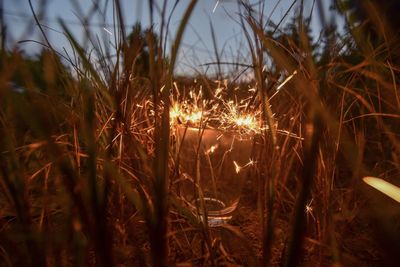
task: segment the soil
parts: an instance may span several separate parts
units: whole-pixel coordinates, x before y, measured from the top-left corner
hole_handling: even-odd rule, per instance
[[[396,243],[400,232],[400,206],[386,197],[364,185],[359,185],[356,189],[347,193],[353,197],[351,204],[344,203],[342,208],[336,211],[332,219],[333,235],[335,242],[327,241],[323,243],[316,238],[315,230],[317,223],[312,217],[309,217],[300,266],[398,266],[399,258],[397,251],[400,243]],[[217,266],[264,266],[262,259],[262,227],[257,206],[257,195],[255,181],[248,180],[243,190],[239,205],[228,225],[213,228],[209,228],[210,237],[215,255],[209,255],[207,245],[203,242],[204,237],[202,232],[189,224],[185,219],[173,212],[169,227],[174,231],[171,235],[169,258],[172,266],[211,266],[211,260],[213,256]],[[282,266],[285,253],[285,246],[290,236],[290,221],[291,215],[286,212],[277,213],[275,225],[273,245],[269,261],[272,266]],[[141,244],[135,242],[129,253],[132,257],[127,262],[140,264],[140,262],[151,262],[150,256],[150,247],[147,241],[147,232],[143,222],[136,221],[133,238]],[[336,248],[338,261],[334,261],[333,252]],[[386,228],[382,228],[382,220],[387,222]],[[385,209],[379,208],[384,205]],[[369,196],[368,200],[365,196]]]

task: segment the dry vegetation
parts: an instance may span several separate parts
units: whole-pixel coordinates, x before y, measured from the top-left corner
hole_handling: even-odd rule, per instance
[[[383,6],[372,7],[378,1],[368,1],[356,8],[363,16],[342,5],[348,32],[340,34],[321,18],[325,31],[318,43],[313,43],[300,4],[291,24],[284,29],[279,25],[264,27],[269,22],[263,13],[263,1],[252,6],[245,1],[238,1],[239,15],[236,22],[240,24],[247,41],[252,62],[247,68],[255,75],[252,81],[240,82],[227,74],[227,84],[201,74],[196,77],[174,77],[174,68],[183,34],[197,1],[186,1],[186,9],[174,35],[171,48],[164,51],[169,11],[160,6],[164,17],[157,33],[138,29],[128,36],[124,29],[120,3],[114,0],[117,25],[115,38],[116,58],[109,58],[107,52],[100,49],[94,36],[88,39],[95,49],[87,52],[78,42],[65,24],[61,24],[75,52],[74,56],[60,55],[45,38],[44,49],[39,60],[27,59],[18,51],[1,50],[0,98],[0,266],[287,266],[398,266],[400,237],[400,204],[364,184],[362,177],[375,176],[400,185],[400,93],[398,89],[400,68],[399,27]],[[179,176],[173,133],[170,127],[170,110],[177,99],[187,95],[189,91],[202,92],[200,101],[247,100],[246,108],[240,112],[256,116],[261,126],[254,153],[256,165],[249,171],[238,208],[229,224],[211,227],[201,221],[184,204],[174,185]],[[216,89],[224,92],[215,100]],[[216,64],[222,64],[216,52]],[[243,67],[241,62],[235,62],[237,68]],[[282,134],[283,129],[294,135]]]

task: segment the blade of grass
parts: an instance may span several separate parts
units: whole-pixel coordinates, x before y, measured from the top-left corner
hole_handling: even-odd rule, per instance
[[[161,125],[156,124],[155,137],[156,145],[154,171],[155,178],[154,189],[154,216],[153,225],[151,225],[150,242],[151,240],[153,262],[154,266],[161,267],[167,266],[168,245],[167,234],[168,228],[167,224],[168,206],[168,196],[169,174],[168,161],[169,163],[169,154],[170,120],[169,116],[170,96],[170,92],[172,85],[175,65],[182,37],[187,24],[197,2],[197,0],[192,0],[188,5],[183,16],[173,43],[171,53],[171,59],[169,67],[167,79],[164,90],[162,92],[162,100],[164,107],[161,120]],[[152,9],[152,1],[149,2]]]
[[[321,117],[316,113],[310,126],[312,130],[310,137],[310,143],[309,148],[305,155],[304,164],[302,168],[301,177],[302,185],[296,201],[293,220],[292,224],[293,228],[291,234],[288,248],[284,263],[285,267],[299,266],[301,253],[303,246],[304,236],[305,212],[305,208],[311,192],[311,187],[313,183],[319,147],[319,143],[323,129],[323,122]]]

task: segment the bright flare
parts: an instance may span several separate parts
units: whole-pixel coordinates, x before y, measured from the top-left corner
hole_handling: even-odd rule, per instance
[[[249,113],[244,111],[246,105],[238,105],[232,101],[224,103],[224,108],[226,111],[221,114],[220,120],[222,124],[222,127],[228,130],[231,129],[238,130],[243,133],[248,133],[253,132],[257,133],[261,131],[259,120],[259,113]]]
[[[210,147],[206,152],[207,155],[214,153],[215,150],[217,149],[218,145],[214,145]]]
[[[364,182],[381,192],[398,202],[400,203],[400,188],[382,179],[374,177],[364,177],[363,180]]]

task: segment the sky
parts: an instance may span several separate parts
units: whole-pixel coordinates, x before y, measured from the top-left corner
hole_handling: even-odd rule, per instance
[[[216,61],[215,53],[211,31],[211,24],[215,32],[217,47],[222,61],[241,61],[241,63],[249,63],[249,56],[245,38],[238,22],[238,6],[236,0],[199,0],[191,17],[182,42],[176,71],[186,73],[213,71],[202,64]],[[34,10],[39,13],[40,21],[52,46],[61,53],[72,53],[71,47],[61,28],[59,20],[63,20],[77,40],[85,47],[90,47],[85,42],[87,35],[81,21],[90,13],[94,0],[31,0]],[[7,25],[7,46],[10,50],[16,45],[30,55],[37,53],[41,50],[41,45],[31,41],[18,43],[22,40],[34,40],[44,43],[44,39],[34,21],[28,0],[3,0],[4,17]],[[101,11],[92,16],[89,24],[92,37],[97,36],[104,41],[104,48],[112,49],[115,36],[113,14],[113,0],[98,0]],[[138,20],[145,27],[150,26],[150,18],[147,0],[120,0],[127,33]],[[290,10],[289,15],[285,17],[286,12],[295,0],[265,0],[264,12],[276,25],[284,16],[283,25],[288,22],[296,9],[297,3]],[[179,0],[171,19],[167,48],[169,52],[171,42],[185,10],[190,0]],[[311,15],[311,23],[314,39],[318,38],[321,28],[321,23],[317,11],[317,4],[313,5],[313,0],[304,0],[305,6],[305,17]],[[325,14],[330,18],[329,0],[321,0]],[[154,22],[156,29],[160,24],[160,14],[155,7]],[[167,0],[167,15],[171,10],[176,0]],[[163,0],[155,0],[156,5],[161,7]],[[44,11],[41,7],[43,2],[46,3]],[[252,4],[259,1],[248,1]]]

